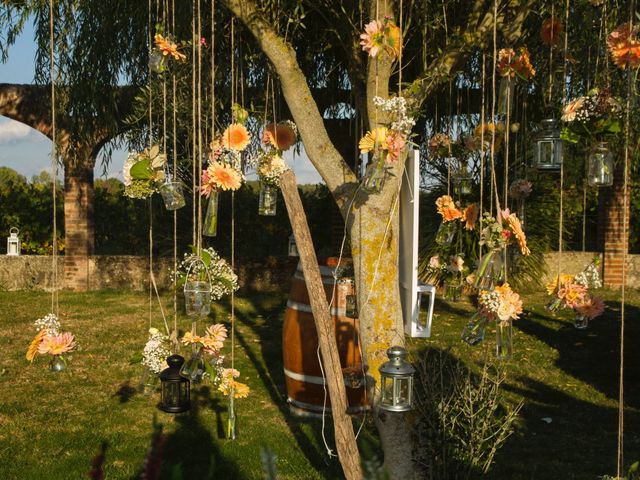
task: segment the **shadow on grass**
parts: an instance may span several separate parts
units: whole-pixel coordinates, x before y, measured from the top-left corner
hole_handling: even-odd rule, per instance
[[[558,352],[559,356],[555,363],[562,370],[573,377],[591,385],[611,399],[617,400],[619,391],[620,342],[620,302],[609,301],[604,315],[591,321],[588,328],[584,330],[576,330],[570,321],[563,321],[548,314],[539,312],[531,313],[518,320],[517,328],[547,344]],[[640,408],[640,357],[633,347],[640,336],[640,323],[634,320],[640,316],[640,308],[627,304],[625,316],[625,373],[626,407]],[[555,323],[558,329],[548,325],[549,321]]]
[[[163,465],[161,478],[171,478],[176,470],[181,470],[183,479],[198,479],[207,480],[216,478],[243,479],[237,466],[222,454],[210,432],[210,428],[204,424],[200,415],[200,409],[212,408],[216,413],[218,437],[225,438],[220,413],[226,409],[221,407],[217,398],[212,397],[210,388],[204,386],[192,389],[191,408],[188,412],[175,415],[173,419],[177,425],[176,430],[166,436],[163,446]]]
[[[618,408],[601,406],[591,402],[579,399],[546,384],[527,377],[518,377],[519,386],[505,384],[505,388],[528,400],[519,414],[523,421],[516,435],[512,436],[497,456],[495,466],[489,478],[504,479],[543,480],[554,478],[593,479],[605,474],[614,474],[616,467]],[[637,460],[640,438],[637,434],[640,429],[640,413],[628,409],[626,416],[625,457],[629,462]],[[517,462],[508,459],[519,458]]]
[[[236,330],[236,338],[253,364],[273,403],[280,411],[291,433],[294,437],[300,449],[313,467],[319,472],[330,476],[326,478],[342,478],[341,468],[337,460],[328,460],[326,452],[322,447],[321,425],[319,420],[313,419],[298,419],[291,415],[286,399],[286,391],[282,355],[282,335],[283,319],[286,303],[285,297],[274,307],[272,300],[274,295],[259,294],[253,293],[245,298],[251,308],[251,312],[236,311],[236,318],[260,338],[260,346],[264,363],[252,352],[251,347],[242,334]],[[328,438],[329,445],[333,445],[333,428],[329,416],[325,433]],[[257,323],[258,318],[265,319],[262,323]],[[303,425],[308,425],[312,428],[303,429]]]
[[[136,389],[131,386],[129,379],[121,384],[118,389],[114,394],[115,397],[118,397],[120,403],[126,403],[137,393]]]

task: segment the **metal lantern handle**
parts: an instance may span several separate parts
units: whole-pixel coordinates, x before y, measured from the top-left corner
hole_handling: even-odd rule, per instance
[[[13,235],[15,234],[16,237],[19,233],[19,229],[16,227],[11,227],[9,231],[10,235],[14,236]]]
[[[194,265],[198,262],[202,263],[204,269],[207,274],[210,291],[212,291],[212,283],[210,273],[206,264],[202,258],[198,256],[195,256],[190,263],[189,268],[188,266],[184,287],[183,285],[183,290],[186,294],[186,285],[187,285],[190,273]]]

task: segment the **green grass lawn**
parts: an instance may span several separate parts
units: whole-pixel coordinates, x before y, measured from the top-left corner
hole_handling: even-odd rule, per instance
[[[142,368],[128,363],[131,355],[145,344],[149,325],[147,295],[121,292],[63,293],[60,298],[60,313],[63,329],[72,331],[83,349],[73,354],[68,370],[57,374],[48,372],[46,359],[41,357],[31,366],[23,356],[34,333],[32,322],[50,311],[50,297],[45,293],[0,291],[0,479],[85,479],[92,458],[106,444],[105,472],[108,479],[135,478],[140,471],[156,416],[167,436],[164,457],[168,465],[182,465],[184,479],[204,479],[212,468],[219,479],[261,479],[260,448],[267,446],[277,456],[278,479],[341,479],[339,464],[326,456],[319,421],[297,419],[288,413],[281,358],[281,334],[285,295],[240,294],[237,303],[236,364],[242,374],[240,380],[252,387],[251,397],[237,401],[238,437],[234,442],[224,439],[227,411],[226,399],[204,384],[193,391],[194,407],[190,413],[176,416],[157,411],[158,395],[146,396],[135,392]],[[544,295],[525,296],[526,315],[515,323],[514,358],[500,367],[507,375],[505,390],[506,402],[526,401],[515,433],[498,454],[489,479],[596,479],[599,475],[615,473],[618,368],[619,294],[606,292],[608,312],[585,331],[574,330],[567,311],[554,316],[543,310]],[[433,337],[410,342],[414,354],[425,348],[451,349],[450,353],[474,368],[493,355],[495,341],[490,331],[483,345],[466,347],[458,338],[473,306],[465,301],[452,304],[438,302],[433,325]],[[635,347],[640,337],[640,294],[632,292],[627,307],[625,460],[640,459],[640,360]],[[228,304],[216,305],[211,321],[228,322]],[[372,444],[370,423],[360,440]],[[153,326],[161,327],[161,318],[154,304]],[[182,330],[190,329],[190,320],[182,315],[179,320]],[[327,427],[328,441],[332,445],[330,422]],[[553,419],[549,425],[541,420],[543,416]]]

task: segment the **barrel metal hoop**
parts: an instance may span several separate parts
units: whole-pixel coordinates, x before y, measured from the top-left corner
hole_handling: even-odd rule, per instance
[[[293,310],[299,311],[307,313],[313,313],[310,305],[305,303],[301,303],[289,300],[287,302],[287,307]],[[346,317],[346,308],[340,308],[332,307],[329,313],[334,316]]]

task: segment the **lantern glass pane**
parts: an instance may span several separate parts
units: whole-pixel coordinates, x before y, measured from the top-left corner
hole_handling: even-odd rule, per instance
[[[389,377],[384,376],[381,378],[382,382],[382,402],[384,403],[393,404],[394,391],[393,390],[394,383],[393,379]]]
[[[409,404],[410,399],[409,397],[410,393],[409,386],[409,378],[400,378],[396,380],[397,384],[397,397],[396,404],[405,405]]]
[[[538,143],[538,167],[543,168],[550,168],[554,167],[554,142],[547,140],[539,140]]]
[[[180,393],[180,385],[173,382],[168,382],[163,384],[163,404],[166,406],[175,406],[179,405]]]

